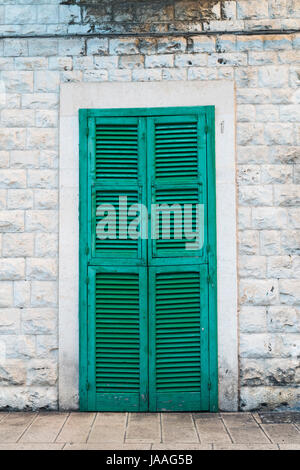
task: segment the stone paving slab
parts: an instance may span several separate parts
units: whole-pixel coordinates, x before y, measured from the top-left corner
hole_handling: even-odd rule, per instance
[[[224,424],[223,420],[219,414],[199,413],[194,413],[194,418],[198,432],[201,443],[217,443],[228,444],[232,442],[229,434]]]
[[[128,418],[127,413],[97,413],[97,414],[88,438],[88,443],[93,443],[111,442],[123,444],[124,442],[125,434],[127,423]]]
[[[86,443],[88,438],[90,434],[96,417],[96,413],[81,413],[77,412],[75,413],[71,413],[68,417],[58,435],[55,442],[64,443],[68,442],[73,443]]]
[[[262,427],[266,433],[269,437],[271,441],[282,444],[300,444],[300,433],[296,427],[293,424],[285,423],[283,424],[263,424]]]
[[[258,413],[127,413],[43,412],[0,412],[0,450],[36,450],[40,449],[59,450],[151,450],[300,450],[300,431],[298,416],[265,417]]]
[[[162,425],[162,441],[166,443],[179,443],[177,442],[186,443],[199,443],[199,439],[197,431],[195,427],[194,421],[190,413],[161,413]]]
[[[21,437],[20,442],[27,443],[48,443],[46,442],[53,443],[60,432],[68,416],[68,413],[60,413],[51,412],[47,413],[43,413],[39,414],[36,418]]]
[[[242,444],[246,443],[257,444],[268,444],[272,442],[265,434],[258,423],[255,420],[251,413],[222,413],[222,417],[225,425],[231,438],[235,444]]]
[[[8,413],[0,423],[0,444],[7,443],[15,443],[21,438],[23,434],[30,425],[38,415],[35,413],[24,413],[22,412],[18,413]]]
[[[128,423],[128,427],[126,433],[126,442],[134,443],[133,442],[139,443],[141,442],[146,443],[161,442],[161,434],[160,413],[131,413],[129,417]]]

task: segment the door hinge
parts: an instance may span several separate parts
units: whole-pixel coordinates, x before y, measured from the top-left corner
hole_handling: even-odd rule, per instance
[[[89,253],[89,246],[87,245],[85,249],[85,254],[88,255]]]
[[[208,133],[209,129],[209,128],[206,124],[204,129],[206,134]]]
[[[89,128],[87,125],[86,131],[86,135],[88,138],[89,134]]]
[[[208,390],[211,390],[211,381],[208,381]]]
[[[90,390],[90,384],[87,380],[86,383],[86,390]]]
[[[89,284],[89,277],[87,277],[86,280],[86,284]]]

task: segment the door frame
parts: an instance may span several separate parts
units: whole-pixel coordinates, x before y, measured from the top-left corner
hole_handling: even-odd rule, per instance
[[[59,409],[64,410],[76,410],[79,406],[79,321],[78,313],[79,257],[79,222],[78,218],[79,200],[79,137],[78,110],[82,108],[131,108],[135,106],[146,107],[214,105],[216,110],[216,192],[217,208],[218,298],[218,359],[219,409],[226,411],[237,411],[239,400],[238,330],[237,256],[236,165],[235,138],[236,131],[235,100],[235,85],[233,80],[190,81],[154,82],[70,83],[60,85],[59,155],[59,276],[58,297],[59,301],[58,344],[59,377],[58,388]]]
[[[208,355],[208,401],[208,410],[214,412],[218,410],[218,373],[217,330],[217,299],[216,214],[215,155],[215,106],[190,106],[190,107],[134,108],[96,109],[79,109],[79,372],[79,407],[81,411],[89,411],[89,390],[93,381],[88,377],[89,369],[88,365],[89,361],[88,349],[91,341],[89,334],[90,328],[88,322],[89,301],[88,296],[89,287],[88,274],[88,252],[91,217],[91,210],[89,206],[88,187],[88,168],[91,164],[95,137],[89,128],[89,118],[106,117],[131,117],[180,116],[198,114],[204,115],[206,122],[204,131],[206,135],[206,171],[207,231],[208,307],[208,335],[207,339]]]

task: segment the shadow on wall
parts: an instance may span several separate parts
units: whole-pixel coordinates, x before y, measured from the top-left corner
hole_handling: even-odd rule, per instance
[[[118,0],[63,0],[60,4],[79,7],[81,15],[80,23],[91,26],[89,32],[97,31],[97,26],[112,22],[125,23],[133,23],[138,26],[140,31],[144,30],[143,25],[147,25],[151,26],[151,23],[161,23],[162,32],[166,32],[172,30],[172,22],[197,22],[201,21],[208,22],[215,19],[226,18],[225,6],[225,2],[218,0]],[[75,17],[70,16],[69,24],[75,24],[79,19]]]

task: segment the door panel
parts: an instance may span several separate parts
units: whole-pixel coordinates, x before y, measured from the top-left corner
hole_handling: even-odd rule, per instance
[[[149,411],[191,411],[208,409],[208,392],[207,388],[208,366],[208,355],[207,332],[208,325],[207,308],[208,295],[207,288],[207,266],[192,266],[153,267],[149,269],[149,377]]]
[[[127,228],[135,218],[135,214],[131,215],[127,213],[130,206],[144,203],[146,206],[146,195],[142,185],[141,186],[126,184],[121,184],[116,188],[105,185],[98,184],[91,188],[92,194],[92,221],[91,226],[92,230],[91,234],[92,240],[92,256],[99,259],[102,264],[122,264],[122,262],[136,265],[145,263],[146,257],[146,241],[141,238],[132,239],[127,236]],[[108,212],[103,209],[104,205],[108,209],[113,207],[115,215],[108,224],[111,229],[111,235],[107,238],[103,238],[103,228]]]
[[[135,240],[128,238],[126,234],[127,226],[133,219],[133,215],[127,218],[127,209],[133,204],[146,204],[146,123],[144,119],[135,117],[119,118],[115,117],[89,118],[89,207],[90,219],[91,261],[99,264],[120,265],[124,264],[139,265],[146,265],[146,240],[141,238]],[[111,237],[104,239],[101,235],[108,213],[103,205],[108,209],[115,208],[115,217],[106,227],[111,229]]]
[[[149,229],[148,254],[149,265],[200,263],[206,262],[207,219],[206,174],[206,123],[205,114],[200,114],[181,116],[160,116],[149,118],[147,122],[147,158],[148,180],[148,200],[151,201],[152,225]],[[192,238],[197,226],[197,221],[201,230],[201,235],[198,239]],[[164,228],[163,220],[167,220],[170,216],[170,230]],[[177,220],[182,220],[182,230],[175,230]],[[156,228],[155,238],[153,240],[153,232]],[[189,250],[186,249],[188,243]]]
[[[98,409],[116,411],[142,411],[148,408],[148,365],[147,312],[147,283],[146,268],[126,267],[89,267],[89,278],[88,349],[89,353],[88,364],[90,393],[89,394],[89,409]]]

